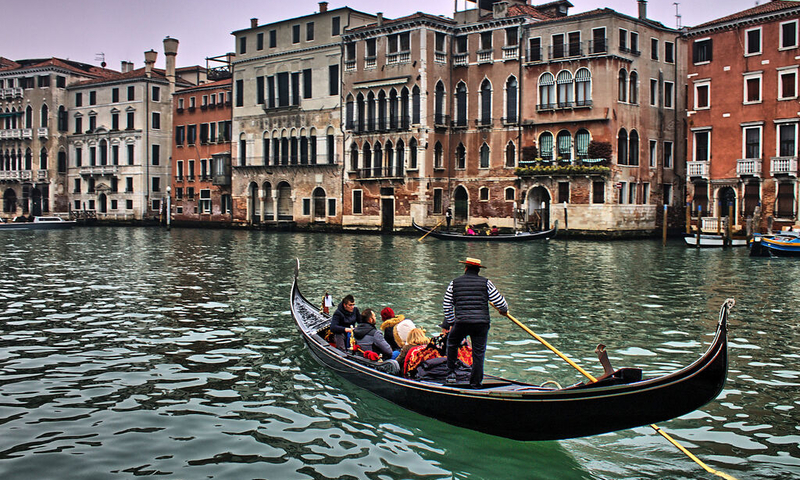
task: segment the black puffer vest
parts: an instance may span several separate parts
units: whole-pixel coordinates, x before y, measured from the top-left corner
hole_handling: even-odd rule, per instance
[[[490,323],[490,318],[488,302],[488,298],[487,279],[472,272],[466,272],[465,274],[453,280],[453,302],[455,311],[456,323]]]

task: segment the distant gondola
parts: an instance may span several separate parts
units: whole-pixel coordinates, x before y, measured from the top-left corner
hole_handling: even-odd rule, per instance
[[[537,232],[519,232],[512,234],[484,235],[471,235],[451,233],[434,229],[430,229],[419,225],[412,219],[412,226],[419,231],[436,238],[446,240],[486,241],[510,242],[514,242],[536,240],[544,240],[552,238],[556,235],[558,228],[558,221],[555,222],[554,228],[548,230]]]
[[[595,383],[581,383],[563,388],[534,385],[487,375],[481,389],[471,389],[464,385],[451,385],[405,378],[382,371],[381,363],[369,361],[360,356],[338,350],[320,336],[329,328],[330,319],[300,293],[298,282],[299,261],[290,295],[291,313],[308,348],[318,362],[354,384],[409,410],[458,426],[498,436],[520,440],[555,440],[599,434],[646,425],[674,418],[696,410],[717,397],[724,385],[727,373],[727,316],[733,300],[726,301],[721,308],[715,336],[708,349],[702,357],[687,367],[664,376],[642,379],[640,369],[623,368]]]

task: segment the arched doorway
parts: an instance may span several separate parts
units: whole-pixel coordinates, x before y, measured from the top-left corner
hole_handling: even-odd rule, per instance
[[[466,189],[462,186],[457,186],[453,194],[454,204],[454,209],[453,214],[455,223],[465,223],[468,221],[469,213],[469,198]]]
[[[42,216],[42,194],[39,188],[33,188],[31,192],[31,214],[34,216]]]
[[[551,198],[547,189],[542,186],[538,186],[531,189],[527,197],[527,223],[528,227],[534,230],[545,230],[550,228],[549,210]]]
[[[10,188],[4,191],[3,198],[3,213],[16,213],[17,209],[17,199],[16,194],[14,190]]]
[[[731,187],[727,186],[719,189],[718,193],[719,209],[720,207],[719,216],[722,217],[727,217],[730,211],[730,206],[732,206],[734,214],[732,226],[736,224],[736,214],[735,216],[737,201],[736,191]]]
[[[326,197],[324,189],[318,186],[313,192],[313,221],[317,221],[324,222],[326,217],[325,210],[325,201]]]
[[[278,186],[278,196],[277,200],[278,216],[278,220],[282,220],[289,221],[293,220],[293,203],[291,197],[291,186],[286,182],[281,182]]]
[[[107,198],[106,194],[102,193],[98,195],[98,202],[97,209],[99,213],[107,213]]]
[[[265,182],[262,186],[263,196],[264,194],[263,206],[265,214],[264,217],[267,221],[272,221],[276,220],[275,215],[275,211],[274,204],[272,196],[272,188],[270,182]]]
[[[255,182],[251,182],[248,187],[248,199],[247,197],[249,217],[248,220],[250,224],[258,224],[260,220],[259,210],[260,211],[259,205],[258,190],[258,186]]]

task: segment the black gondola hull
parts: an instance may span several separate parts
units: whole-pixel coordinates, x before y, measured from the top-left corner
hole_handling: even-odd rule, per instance
[[[300,317],[313,314],[315,324],[324,324],[325,318],[301,296],[295,280],[292,292],[292,313],[307,345],[316,360],[350,382],[402,407],[447,423],[498,436],[520,440],[554,440],[592,435],[656,423],[683,415],[699,408],[714,399],[722,391],[727,373],[727,309],[721,317],[714,340],[705,354],[697,361],[683,369],[668,375],[627,384],[604,386],[600,383],[554,390],[501,379],[507,385],[476,390],[417,381],[381,372],[354,359],[326,343]]]
[[[548,240],[556,235],[558,227],[557,222],[554,228],[549,230],[538,232],[522,232],[515,234],[489,235],[469,235],[457,234],[431,229],[418,225],[412,220],[412,226],[417,230],[427,235],[438,239],[449,240],[455,240],[485,242],[522,242],[536,240]]]

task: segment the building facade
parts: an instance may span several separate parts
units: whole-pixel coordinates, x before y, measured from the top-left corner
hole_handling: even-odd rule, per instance
[[[172,199],[172,217],[175,223],[194,222],[228,224],[232,222],[231,173],[231,155],[232,109],[231,78],[221,80],[179,90],[173,96],[174,143],[171,157],[172,173],[171,189]]]
[[[116,72],[68,60],[52,58],[13,61],[0,58],[0,187],[3,205],[2,216],[8,219],[18,215],[41,215],[47,213],[67,212],[69,208],[67,176],[68,158],[68,115],[69,103],[66,87],[81,81],[104,78]]]
[[[763,230],[774,222],[774,228],[796,224],[798,211],[798,77],[800,4],[790,1],[773,1],[690,29],[687,35],[690,45],[688,80],[689,101],[688,172],[690,182],[687,198],[692,210],[692,223],[708,230],[717,226],[719,217],[728,217],[733,210],[732,227],[745,230],[748,218],[757,216],[755,230]]]
[[[236,39],[236,58],[233,63],[233,110],[232,189],[234,222],[247,225],[304,224],[341,224],[342,171],[341,158],[341,36],[344,30],[372,21],[375,17],[346,8],[327,10],[327,2],[320,2],[319,13],[265,25],[258,25],[257,19],[252,19],[250,28],[232,33]]]

